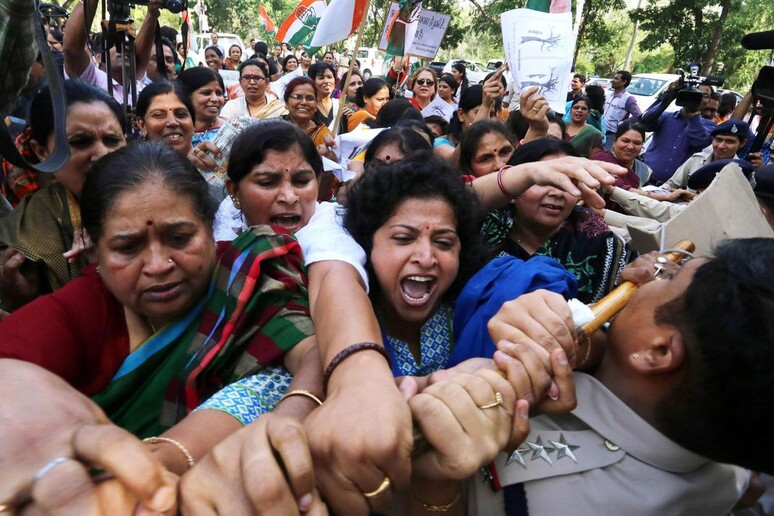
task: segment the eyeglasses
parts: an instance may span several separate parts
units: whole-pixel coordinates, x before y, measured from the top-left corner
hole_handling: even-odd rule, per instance
[[[316,101],[316,97],[312,95],[292,94],[288,96],[290,97],[289,98],[299,102],[303,100],[307,102],[307,103],[311,103]]]
[[[416,84],[420,86],[431,86],[435,85],[435,81],[431,79],[416,79]]]
[[[263,82],[267,80],[267,78],[263,76],[253,75],[243,75],[239,78],[247,83],[254,82],[259,83]]]

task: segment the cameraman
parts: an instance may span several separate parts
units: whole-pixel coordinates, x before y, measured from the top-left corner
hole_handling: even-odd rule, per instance
[[[655,184],[660,184],[671,177],[675,170],[692,155],[710,144],[712,140],[710,133],[716,126],[713,120],[703,118],[701,114],[713,92],[712,87],[701,83],[698,87],[702,94],[701,105],[694,109],[683,107],[678,111],[664,112],[676,97],[681,87],[681,80],[676,80],[640,118],[640,123],[649,131],[653,133],[651,142],[645,156],[645,162],[653,171],[650,181]]]
[[[104,41],[96,53],[95,58],[100,63],[98,68],[86,47],[86,39],[84,27],[91,27],[98,5],[97,0],[87,0],[87,2],[78,2],[69,20],[63,43],[65,78],[78,78],[108,92],[108,77],[112,78],[113,96],[119,103],[123,104],[124,87],[123,83],[123,67],[130,68],[129,55],[120,56],[115,45],[109,49],[111,70],[107,71],[104,56],[106,55]],[[136,83],[138,95],[145,85],[141,81],[144,75],[149,62],[154,41],[154,32],[159,17],[162,0],[149,0],[146,16],[135,40]],[[132,100],[130,95],[128,100],[131,105]],[[84,3],[89,10],[85,11]]]

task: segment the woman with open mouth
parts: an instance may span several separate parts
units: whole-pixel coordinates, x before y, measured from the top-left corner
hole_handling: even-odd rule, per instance
[[[491,212],[484,223],[482,231],[492,254],[501,256],[510,255],[526,260],[533,256],[543,255],[555,258],[576,277],[578,284],[577,298],[586,303],[597,302],[615,286],[619,274],[630,258],[630,252],[627,244],[610,230],[602,217],[587,207],[577,205],[578,198],[551,186],[534,185],[515,198],[509,207]],[[551,160],[565,156],[577,156],[577,150],[568,142],[552,139],[541,139],[522,145],[513,155],[509,164],[514,165]]]
[[[570,110],[571,114],[570,124],[567,127],[567,134],[570,138],[570,143],[577,149],[581,156],[588,157],[597,152],[602,147],[603,133],[587,122],[591,111],[591,103],[587,96],[578,96],[572,101]]]

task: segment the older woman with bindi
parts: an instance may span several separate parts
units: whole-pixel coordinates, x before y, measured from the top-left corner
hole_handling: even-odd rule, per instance
[[[76,390],[93,397],[113,422],[142,437],[153,436],[174,425],[217,389],[276,360],[296,369],[313,346],[313,326],[309,317],[306,280],[299,245],[288,236],[264,227],[251,229],[231,244],[217,249],[211,231],[215,208],[205,182],[184,157],[162,144],[151,142],[136,145],[96,164],[84,186],[84,226],[95,242],[99,265],[54,294],[43,297],[9,317],[1,327],[0,364],[12,359],[35,363],[67,382],[71,388],[47,394],[61,402],[61,411],[46,416],[52,422],[60,418],[59,425],[48,427],[48,440],[79,431],[81,421],[67,414]],[[182,473],[207,451],[175,440],[152,439],[168,468]],[[246,280],[234,286],[229,278],[238,271]],[[30,324],[31,319],[45,317],[48,325]],[[4,435],[17,438],[10,428],[3,430]],[[74,458],[65,446],[60,452]],[[83,467],[91,465],[85,457]]]
[[[68,80],[64,84],[67,107],[66,131],[70,148],[70,157],[63,167],[52,174],[54,180],[33,195],[24,197],[15,210],[0,220],[0,297],[5,311],[13,311],[41,295],[57,290],[79,276],[81,270],[88,262],[82,250],[91,246],[81,231],[81,196],[85,175],[91,162],[126,145],[125,133],[126,123],[121,109],[117,102],[101,90],[80,81]],[[31,148],[42,161],[54,151],[54,110],[46,87],[33,99],[29,125],[31,137]]]

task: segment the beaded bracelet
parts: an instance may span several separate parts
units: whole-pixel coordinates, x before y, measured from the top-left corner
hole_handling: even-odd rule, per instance
[[[347,358],[352,355],[361,351],[369,350],[373,350],[378,352],[386,359],[389,366],[391,367],[391,361],[389,355],[382,345],[371,342],[360,342],[348,346],[341,351],[334,357],[324,371],[323,388],[327,392],[328,383],[335,369]]]
[[[514,199],[519,197],[508,192],[503,183],[502,176],[505,169],[511,168],[510,165],[505,165],[498,170],[496,178],[498,186],[505,197],[509,199]]]
[[[287,398],[294,396],[303,396],[308,398],[316,402],[319,406],[323,406],[323,401],[311,392],[305,389],[294,389],[294,390],[286,392],[279,400],[278,404]]]
[[[153,444],[168,443],[173,445],[177,447],[185,456],[187,465],[190,470],[195,464],[195,462],[192,456],[185,446],[184,446],[179,442],[173,439],[165,437],[159,437],[156,436],[143,439],[142,443]]]

